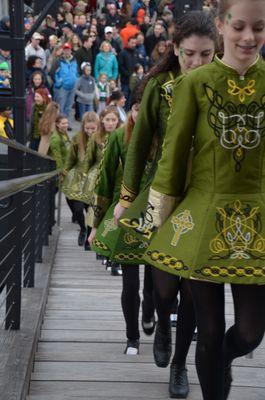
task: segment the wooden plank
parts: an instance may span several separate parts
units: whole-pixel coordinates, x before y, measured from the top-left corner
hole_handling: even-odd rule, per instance
[[[69,398],[63,397],[64,400],[81,399],[107,400],[138,399],[136,400],[145,399],[145,400],[158,399],[163,400],[168,398],[168,384],[160,383],[156,382],[151,385],[148,383],[136,383],[106,382],[103,383],[99,382],[41,382],[32,382],[31,387],[31,394],[36,397],[38,393],[42,393],[43,398],[35,398],[29,400],[61,400],[61,398],[51,397],[49,396],[69,396]],[[233,400],[264,400],[264,388],[232,387],[230,398]],[[192,385],[189,397],[190,400],[202,400],[201,392],[198,385]]]

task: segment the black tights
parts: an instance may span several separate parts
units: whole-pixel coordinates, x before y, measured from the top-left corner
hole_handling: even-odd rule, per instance
[[[170,327],[170,315],[179,291],[180,293],[180,301],[178,309],[178,315],[176,333],[175,353],[171,362],[182,368],[186,364],[186,359],[192,339],[196,324],[195,319],[195,315],[190,288],[188,280],[182,279],[176,276],[153,267],[154,295],[155,305],[161,330],[166,333]]]
[[[140,338],[139,329],[139,325],[138,321],[139,317],[140,299],[139,291],[140,287],[139,269],[139,265],[122,265],[122,269],[123,275],[122,274],[123,285],[121,299],[122,308],[126,324],[126,335],[129,340],[136,340]],[[145,266],[143,292],[143,313],[147,321],[151,319],[154,315],[153,292],[153,286],[151,268],[150,266]]]
[[[224,372],[224,368],[230,365],[235,358],[243,356],[254,350],[260,343],[263,337],[265,329],[265,286],[249,285],[231,285],[234,304],[235,323],[225,334],[225,317],[224,306],[225,302],[224,289],[224,285],[197,281],[190,281],[191,288],[196,312],[198,331],[198,338],[196,352],[196,365],[204,400],[223,400]]]
[[[84,211],[86,208],[87,207],[86,204],[80,201],[74,200],[69,200],[67,197],[66,200],[72,212],[74,217],[78,223],[80,227],[81,230],[85,231],[86,228],[85,223]]]

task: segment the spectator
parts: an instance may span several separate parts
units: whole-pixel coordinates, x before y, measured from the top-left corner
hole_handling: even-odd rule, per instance
[[[53,35],[56,36],[57,36],[58,32],[58,30],[56,26],[56,20],[51,15],[47,15],[45,21],[45,25],[44,27],[41,31],[41,33],[44,38],[45,49],[46,48],[47,48],[49,40],[49,37]]]
[[[133,16],[137,24],[140,25],[144,22],[144,16],[147,15],[151,18],[152,17],[154,13],[153,9],[151,9],[150,4],[150,0],[138,0],[133,9]]]
[[[71,109],[74,103],[75,87],[78,77],[78,68],[76,60],[72,57],[72,46],[68,43],[63,44],[63,53],[61,58],[59,61],[59,66],[55,74],[54,88],[56,96],[55,97],[55,102],[59,103],[61,112],[69,119]]]
[[[118,89],[116,80],[112,79],[110,79],[108,83],[109,83],[109,90],[111,96],[112,92]]]
[[[203,2],[203,0],[174,0],[174,10],[173,8],[174,16],[175,20],[178,20],[181,16],[190,11],[198,10],[202,10]]]
[[[0,88],[10,88],[11,86],[10,77],[11,79],[11,72],[10,72],[8,63],[5,61],[0,63]]]
[[[97,25],[97,29],[98,35],[101,40],[103,40],[104,36],[104,30],[107,25],[107,20],[106,15],[102,14],[99,18],[99,23]]]
[[[117,11],[117,7],[115,3],[110,3],[108,7],[108,11],[106,15],[106,25],[111,26],[115,26],[120,25],[121,21],[121,17],[118,15]]]
[[[69,43],[71,41],[73,34],[74,34],[72,25],[68,22],[66,22],[61,25],[62,34],[61,41],[64,43]]]
[[[109,95],[109,84],[107,80],[107,76],[105,73],[101,73],[99,76],[97,84],[99,100],[98,109],[97,111],[99,115],[103,109],[105,109]]]
[[[112,92],[112,93],[109,100],[110,100],[109,105],[115,105],[119,113],[120,120],[123,124],[124,123],[127,121],[127,116],[125,111],[124,108],[126,101],[125,95],[120,91],[118,90],[116,90]]]
[[[36,151],[38,151],[38,150],[40,139],[39,123],[42,116],[47,106],[50,102],[50,97],[48,92],[46,88],[40,88],[35,91],[34,102],[31,119],[30,126],[29,138],[30,140],[30,148]]]
[[[76,86],[76,91],[75,93],[77,97],[76,102],[77,100],[77,105],[79,113],[79,117],[81,120],[85,112],[94,110],[94,102],[97,95],[97,87],[94,79],[91,75],[91,64],[88,62],[84,62],[81,64],[82,76],[78,80]]]
[[[8,139],[14,139],[14,133],[13,129],[14,125],[13,119],[11,118],[12,110],[10,107],[0,107],[0,137],[2,137]]]
[[[163,35],[164,31],[163,25],[160,23],[156,23],[154,26],[153,33],[149,35],[147,34],[145,41],[145,47],[148,57],[150,57],[153,50],[158,42],[163,39]]]
[[[146,52],[146,50],[144,44],[144,40],[145,38],[143,33],[141,32],[139,32],[136,37],[137,42],[136,49],[138,59],[140,64],[143,66],[145,72],[147,70],[148,62],[148,58]]]
[[[150,68],[159,62],[162,61],[165,54],[167,50],[167,42],[164,40],[160,40],[156,45],[153,51],[152,52],[149,62],[149,68]]]
[[[0,21],[0,32],[4,32],[6,33],[10,31],[10,17],[8,16],[4,16]]]
[[[125,109],[127,112],[129,110],[130,98],[130,91],[129,84],[130,76],[133,74],[135,66],[138,61],[137,53],[136,48],[136,37],[133,37],[129,38],[128,43],[125,49],[120,52],[119,59],[119,66],[121,77],[120,75],[121,83],[121,87],[124,94],[126,98],[126,102]]]
[[[115,79],[115,81],[118,77],[118,64],[116,56],[112,53],[110,43],[106,41],[103,41],[100,47],[100,52],[97,54],[95,62],[94,71],[94,75],[96,80],[98,80],[98,78],[101,73],[105,73],[107,76],[107,80],[111,79]]]
[[[58,31],[58,35],[60,38],[63,34],[62,27],[66,21],[65,20],[65,16],[63,12],[58,12],[56,16],[56,19]]]
[[[29,56],[26,66],[26,88],[29,84],[31,75],[35,72],[37,71],[41,73],[42,74],[46,85],[46,75],[43,70],[41,66],[41,59],[37,56],[31,55],[33,56]]]
[[[11,51],[9,50],[0,49],[0,62],[4,62],[4,61],[8,63],[10,72],[11,70]]]
[[[140,27],[141,32],[144,34],[144,38],[145,37],[148,31],[152,26],[151,20],[149,15],[145,15],[143,19],[143,22]]]
[[[120,36],[122,40],[124,49],[127,45],[128,41],[129,38],[134,37],[139,33],[139,28],[134,24],[134,20],[133,19],[126,21],[126,26],[122,29],[120,31]]]
[[[25,51],[26,61],[31,56],[37,56],[40,60],[41,58],[41,67],[43,70],[46,66],[46,57],[45,50],[40,46],[40,42],[42,39],[42,37],[40,33],[36,32],[32,35],[31,42],[31,43],[26,46]]]
[[[88,29],[89,25],[87,22],[86,16],[83,14],[81,14],[78,19],[78,23],[74,30],[75,33],[78,34],[79,37],[82,41],[83,35],[83,31],[87,29]]]
[[[93,43],[92,38],[88,36],[83,36],[82,41],[82,46],[75,54],[75,58],[77,62],[79,74],[81,74],[81,65],[82,63],[87,62],[91,64],[92,67],[93,63],[93,59],[92,48],[91,50]]]
[[[33,106],[35,94],[35,91],[40,88],[44,88],[45,90],[45,81],[43,75],[40,71],[36,71],[31,75],[29,85],[26,90],[26,120],[28,121],[30,120]],[[49,96],[49,92],[47,88],[46,89]]]
[[[138,63],[135,65],[134,72],[130,78],[129,85],[131,93],[131,98],[135,98],[134,93],[135,95],[135,89],[136,91],[139,85],[143,80],[144,76],[144,71],[143,66],[139,63]]]
[[[72,48],[72,54],[74,57],[76,53],[82,46],[82,42],[78,35],[75,33],[74,33],[71,39],[68,43],[71,44]]]
[[[116,39],[114,39],[113,34],[113,29],[111,26],[107,26],[104,31],[105,33],[105,41],[109,42],[112,48],[112,52],[116,55],[118,55],[122,49],[122,42],[119,36],[119,34],[117,35],[116,33]]]

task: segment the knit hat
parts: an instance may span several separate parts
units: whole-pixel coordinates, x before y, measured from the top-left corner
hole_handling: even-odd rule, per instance
[[[91,67],[91,64],[88,62],[82,62],[81,66],[81,70],[82,70],[87,66]]]
[[[9,66],[7,62],[5,61],[4,61],[0,63],[0,70],[8,71],[9,70]]]
[[[44,100],[44,104],[49,104],[51,100],[51,97],[49,92],[47,88],[39,88],[35,90],[35,93],[37,93],[42,96],[43,100]]]

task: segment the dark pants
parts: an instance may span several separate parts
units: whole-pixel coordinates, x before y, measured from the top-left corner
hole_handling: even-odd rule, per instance
[[[70,200],[66,198],[66,200],[72,212],[75,219],[78,223],[80,227],[80,229],[85,231],[86,228],[85,223],[84,211],[87,207],[88,206],[84,203],[80,201],[74,200]]]

